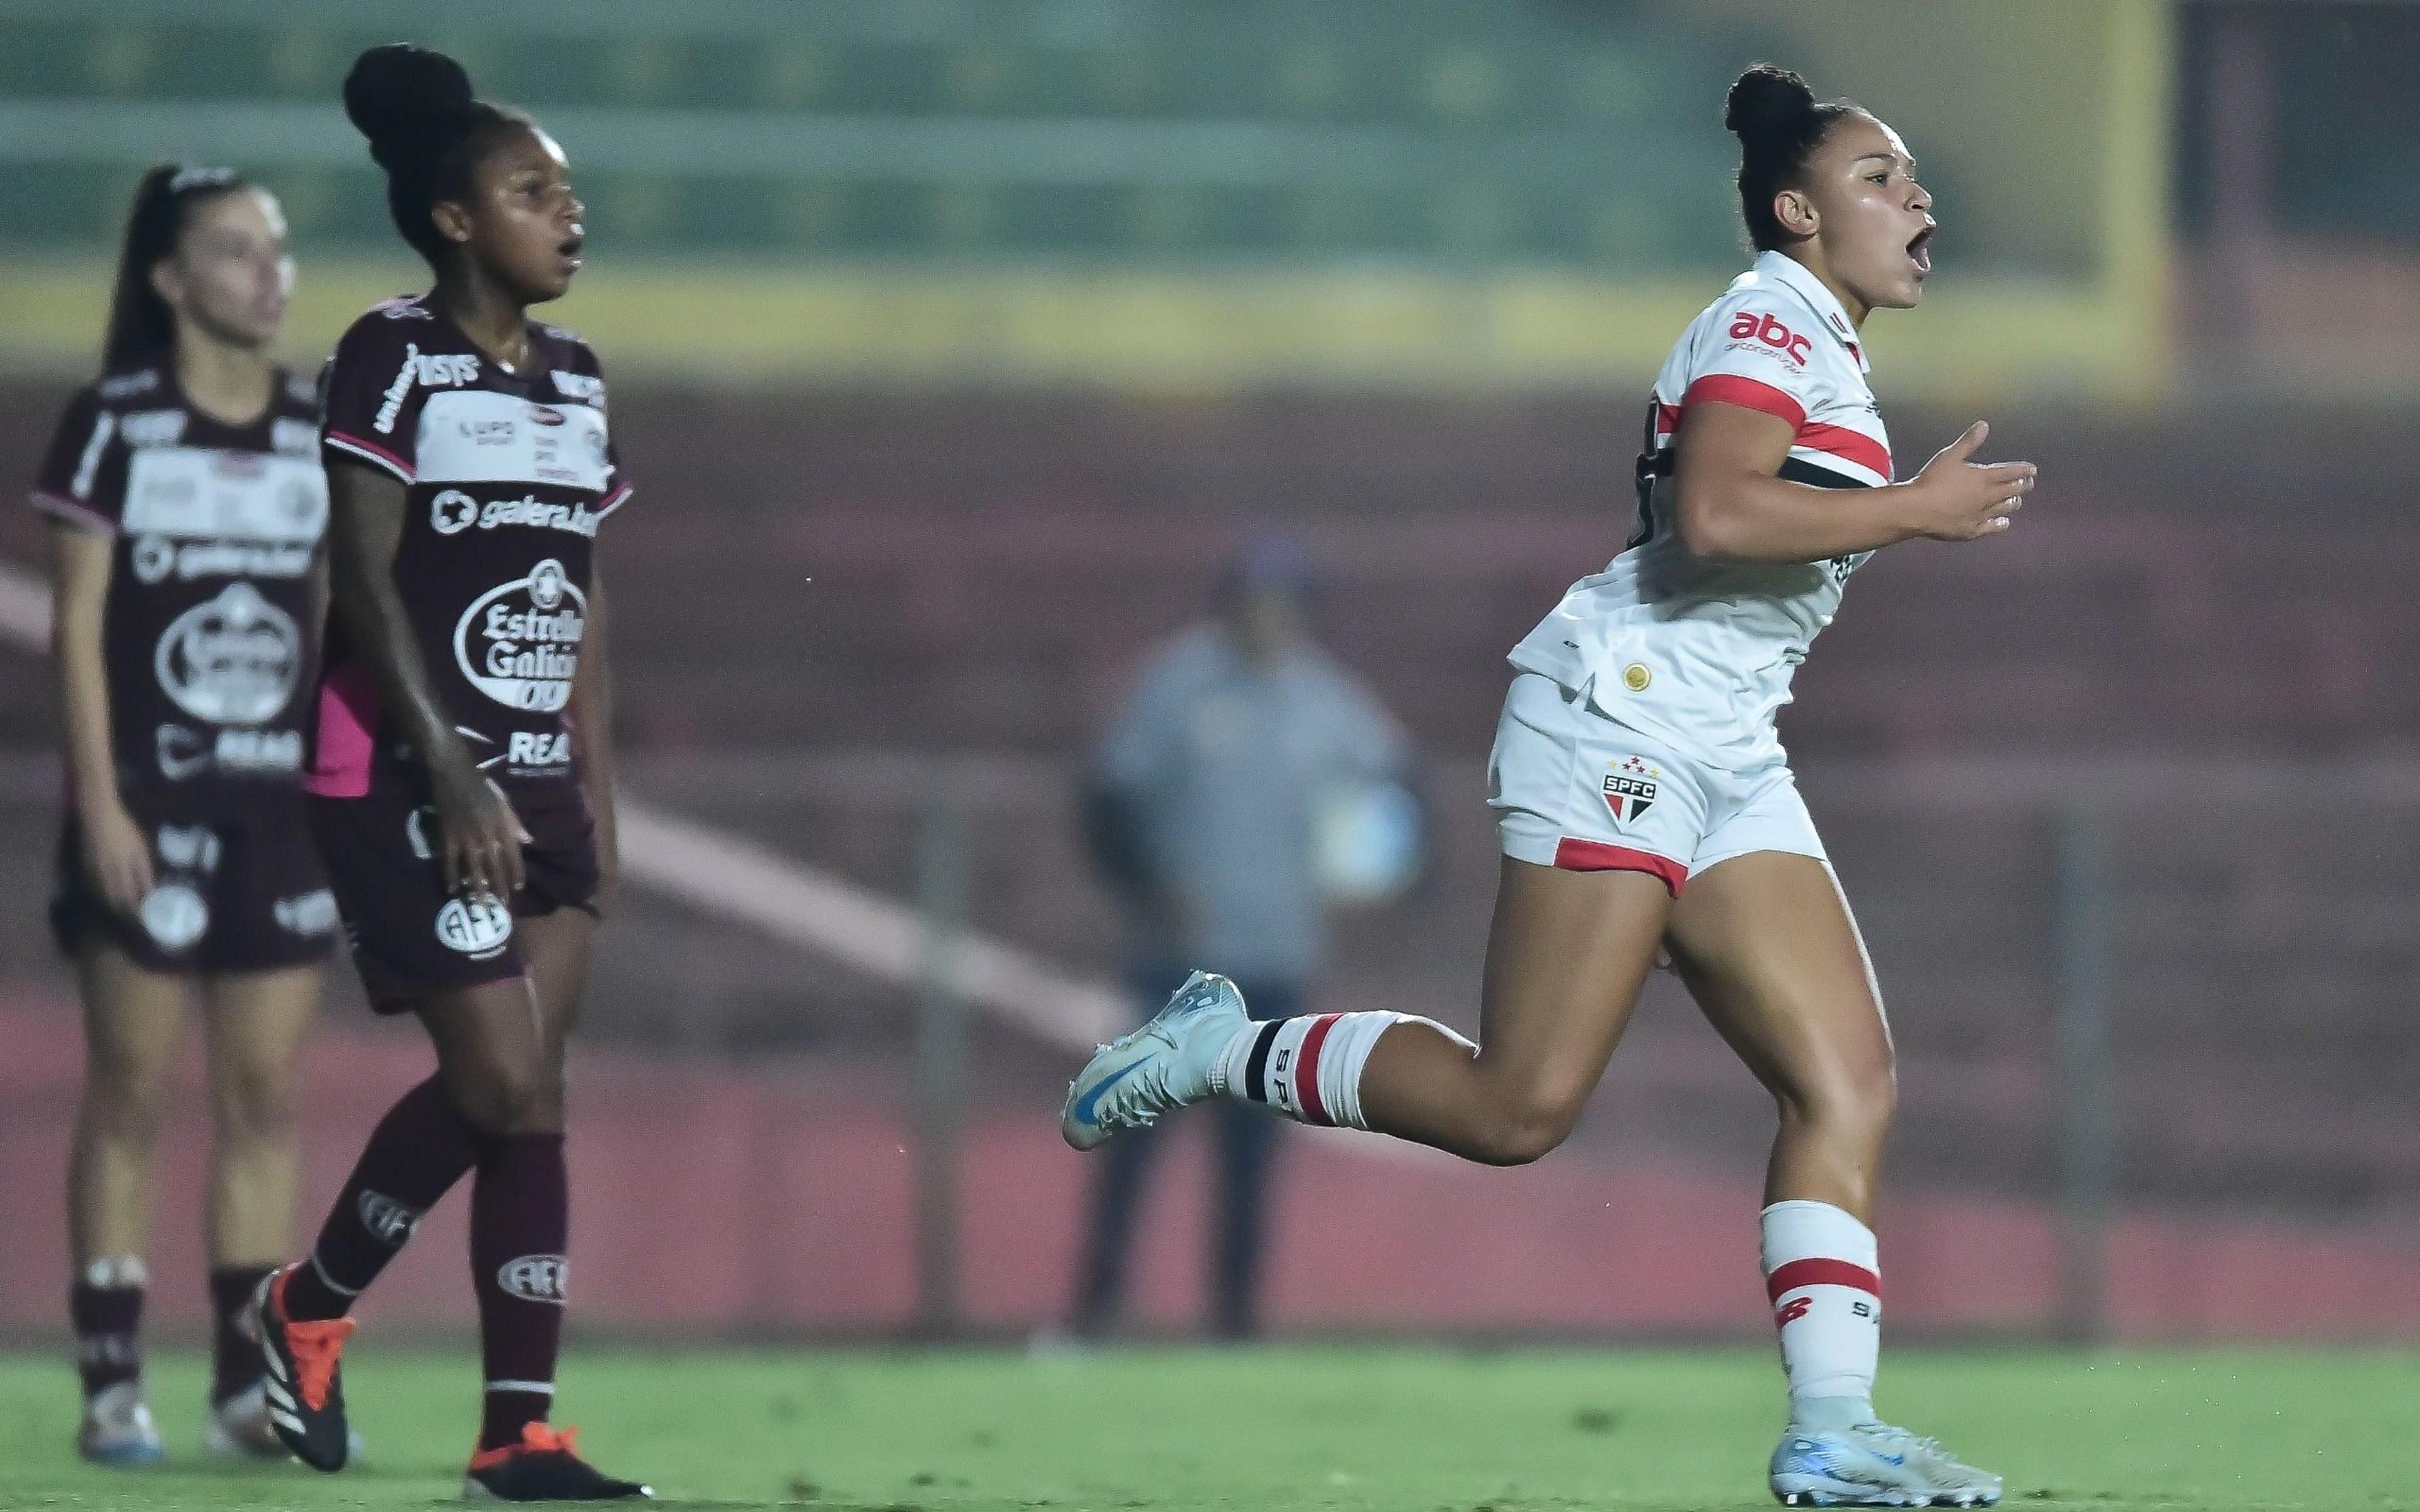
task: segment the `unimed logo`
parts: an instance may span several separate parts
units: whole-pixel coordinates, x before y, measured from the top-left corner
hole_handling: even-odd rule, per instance
[[[1811,356],[1811,343],[1807,337],[1795,333],[1772,315],[1744,310],[1737,316],[1728,333],[1733,341],[1752,340],[1776,348],[1788,356],[1791,361],[1803,364]]]
[[[508,1294],[535,1303],[561,1305],[566,1302],[567,1259],[560,1255],[531,1255],[514,1258],[500,1268],[497,1277],[498,1286]]]

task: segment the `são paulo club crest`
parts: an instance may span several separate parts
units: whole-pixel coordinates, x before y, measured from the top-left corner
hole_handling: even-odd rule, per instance
[[[1660,770],[1633,756],[1614,765],[1604,779],[1604,795],[1617,825],[1625,825],[1644,814],[1654,804],[1659,789]]]

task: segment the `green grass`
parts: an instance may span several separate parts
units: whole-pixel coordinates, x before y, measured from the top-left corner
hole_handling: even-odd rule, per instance
[[[1777,1370],[1766,1350],[1455,1352],[1409,1349],[1292,1349],[1233,1352],[1151,1350],[1028,1358],[1004,1353],[634,1352],[590,1348],[571,1355],[563,1406],[598,1461],[689,1505],[946,1509],[1398,1508],[1415,1512],[1743,1508],[1767,1504],[1761,1471],[1777,1427]],[[1899,1353],[1885,1363],[1885,1411],[2009,1475],[2010,1507],[2420,1509],[2420,1356],[2405,1353]],[[176,1457],[166,1469],[140,1474],[90,1470],[72,1458],[72,1377],[59,1359],[0,1355],[0,1508],[422,1506],[453,1497],[468,1445],[474,1370],[467,1355],[357,1348],[346,1381],[370,1450],[344,1475],[219,1467],[198,1458],[200,1362],[187,1355],[154,1360],[150,1396]]]

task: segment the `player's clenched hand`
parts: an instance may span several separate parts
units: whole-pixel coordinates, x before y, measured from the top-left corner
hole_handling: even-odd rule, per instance
[[[1910,502],[1916,506],[1914,527],[1917,534],[1938,540],[1971,540],[2006,531],[2035,482],[2037,468],[2029,462],[1980,463],[1970,460],[1988,435],[1988,424],[1978,421],[1955,441],[1936,455],[1908,486]]]
[[[82,860],[88,877],[116,911],[132,918],[154,886],[154,872],[148,845],[144,834],[121,802],[94,805],[93,811],[82,814]]]
[[[448,892],[484,892],[507,900],[524,884],[521,846],[531,840],[501,789],[475,769],[433,775],[432,795],[442,834],[441,865]]]

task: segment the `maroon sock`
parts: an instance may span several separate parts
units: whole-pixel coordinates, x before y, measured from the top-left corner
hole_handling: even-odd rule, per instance
[[[379,1122],[323,1227],[308,1261],[298,1268],[284,1288],[285,1315],[300,1321],[341,1318],[405,1243],[421,1215],[457,1183],[477,1158],[481,1140],[434,1075],[408,1091]]]
[[[132,1284],[96,1285],[81,1277],[70,1288],[70,1319],[77,1344],[78,1367],[86,1397],[113,1385],[139,1379],[141,1372],[139,1332],[147,1288],[139,1281]]]
[[[263,1375],[265,1368],[258,1343],[252,1329],[249,1304],[261,1280],[275,1269],[271,1265],[224,1265],[211,1268],[209,1277],[213,1319],[213,1374],[209,1400],[215,1405],[248,1388]]]
[[[470,1249],[480,1318],[486,1392],[479,1447],[484,1450],[518,1443],[526,1424],[545,1421],[551,1410],[565,1304],[567,1228],[567,1180],[563,1134],[496,1135],[480,1157],[473,1197]]]

